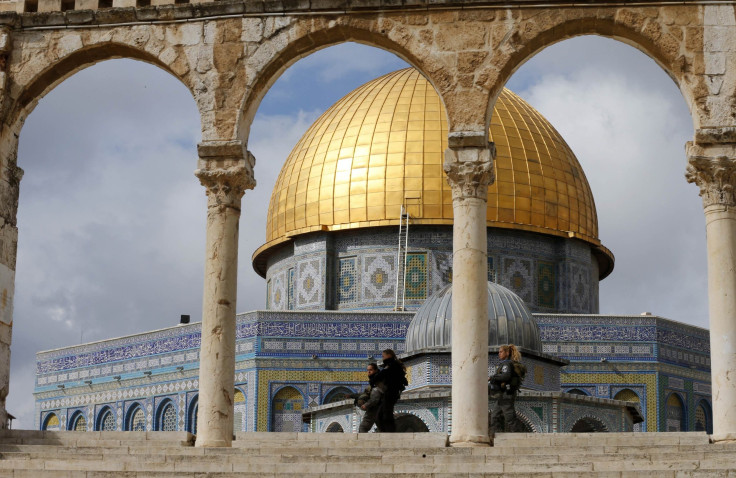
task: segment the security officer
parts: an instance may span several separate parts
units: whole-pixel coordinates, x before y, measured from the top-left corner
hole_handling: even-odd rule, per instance
[[[514,369],[514,362],[520,362],[522,356],[513,344],[500,346],[498,356],[501,362],[497,367],[494,375],[489,378],[489,386],[490,398],[496,401],[496,406],[492,413],[491,428],[492,433],[501,432],[518,432],[521,428],[514,407],[515,400],[518,390],[518,384],[519,380]]]

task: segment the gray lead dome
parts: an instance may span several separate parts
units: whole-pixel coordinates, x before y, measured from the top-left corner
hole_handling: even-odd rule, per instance
[[[531,313],[520,297],[508,289],[493,282],[487,282],[488,298],[489,347],[512,343],[525,349],[541,353],[541,345],[539,329]],[[421,352],[449,352],[451,347],[452,289],[451,284],[442,288],[425,301],[408,327],[405,344],[405,353],[410,355]]]

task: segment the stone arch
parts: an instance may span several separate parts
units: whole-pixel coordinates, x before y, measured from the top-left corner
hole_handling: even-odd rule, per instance
[[[146,431],[146,421],[145,412],[142,406],[137,402],[130,406],[126,414],[123,426],[125,431]]]
[[[524,413],[523,413],[516,408],[515,412],[518,422],[519,429],[515,432],[522,433],[540,433],[541,431],[538,426],[535,426],[534,421],[531,419]],[[493,430],[492,421],[492,412],[489,412],[488,417],[488,424],[489,430]]]
[[[174,401],[168,398],[166,398],[160,402],[156,411],[154,423],[154,430],[159,431],[177,431],[177,418],[176,407]]]
[[[49,412],[44,418],[43,423],[41,429],[43,430],[56,431],[60,431],[60,420],[58,415],[54,412]]]
[[[343,433],[345,432],[341,424],[340,424],[336,422],[332,422],[327,427],[325,431],[327,433]]]
[[[512,50],[505,58],[495,63],[496,71],[489,72],[487,85],[490,92],[485,121],[485,131],[488,131],[493,110],[497,98],[508,81],[519,68],[538,53],[550,46],[575,37],[593,35],[605,37],[628,45],[642,52],[655,62],[676,84],[691,112],[694,130],[700,126],[700,118],[695,109],[694,85],[690,84],[684,73],[678,76],[677,72],[683,72],[692,66],[693,59],[686,57],[679,52],[685,49],[685,38],[678,39],[669,32],[663,32],[661,27],[655,20],[659,12],[656,8],[646,11],[635,11],[620,9],[608,15],[603,15],[595,9],[570,11],[556,11],[550,10],[522,21],[516,21],[506,35]]]
[[[516,414],[521,429],[516,431],[522,433],[539,433],[539,430],[537,430],[532,421],[525,415],[521,413],[517,409]]]
[[[100,431],[113,431],[117,429],[115,412],[113,408],[109,406],[103,406],[99,411],[95,425],[95,430]]]
[[[198,395],[195,395],[190,401],[187,410],[187,418],[185,427],[186,431],[195,435],[197,434],[197,424],[198,402]]]
[[[189,79],[182,75],[175,73],[173,65],[166,63],[158,56],[142,48],[122,43],[110,42],[104,42],[83,46],[80,39],[79,48],[72,49],[60,58],[48,62],[40,71],[35,72],[19,70],[11,78],[23,77],[25,72],[31,79],[22,85],[13,83],[11,90],[12,104],[10,109],[7,124],[14,125],[14,129],[19,134],[20,126],[42,97],[46,95],[65,80],[82,70],[104,61],[116,59],[128,59],[141,61],[158,67],[170,74],[184,85],[198,104],[197,97],[193,92]]]
[[[396,433],[426,433],[430,431],[429,427],[421,418],[414,414],[409,412],[409,413],[398,414],[395,419],[396,423]]]
[[[70,431],[87,431],[87,427],[88,427],[86,418],[84,414],[81,410],[78,410],[72,414],[69,420],[67,429]]]
[[[322,21],[315,19],[296,19],[286,28],[264,41],[252,58],[248,58],[246,69],[249,75],[246,81],[245,94],[238,122],[238,137],[246,145],[249,138],[251,124],[264,97],[281,75],[291,66],[299,60],[320,50],[343,43],[353,42],[384,50],[397,56],[421,72],[428,80],[446,106],[443,94],[444,90],[438,87],[437,75],[443,75],[443,70],[438,64],[434,69],[407,45],[393,40],[383,31],[382,22],[364,22],[348,16],[337,20],[335,25],[328,26],[308,25],[308,23]]]
[[[606,425],[602,421],[595,417],[589,416],[582,416],[574,423],[569,431],[571,433],[592,433],[607,432],[609,431]]]
[[[348,394],[352,394],[354,392],[346,386],[336,386],[329,390],[325,395],[322,401],[322,404],[327,404],[336,402],[346,400],[345,396]]]
[[[687,416],[684,398],[677,392],[671,392],[667,397],[665,404],[665,431],[687,431]]]
[[[695,411],[695,431],[704,431],[708,434],[712,434],[713,427],[712,416],[712,409],[709,403],[704,399],[700,399],[697,403]]]
[[[304,404],[304,397],[301,391],[292,386],[288,385],[280,388],[275,392],[271,401],[270,420],[271,431],[302,431],[302,418],[301,414]]]

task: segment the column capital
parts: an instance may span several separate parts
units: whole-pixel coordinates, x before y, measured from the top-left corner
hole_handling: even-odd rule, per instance
[[[446,148],[445,155],[444,170],[453,192],[453,199],[474,197],[475,198],[486,199],[488,185],[494,181],[493,160],[496,154],[495,145],[491,142],[487,142],[482,146],[458,146]]]
[[[732,207],[736,206],[736,144],[705,145],[688,142],[686,148],[688,163],[685,174],[686,180],[690,183],[695,183],[699,188],[704,208],[711,206],[721,206]]]
[[[239,202],[247,189],[253,189],[256,184],[253,171],[255,164],[254,155],[245,149],[240,141],[209,141],[200,143],[198,147],[199,158],[198,169],[194,172],[200,182],[207,190],[207,195],[209,199],[209,207],[218,206],[235,207],[239,209]]]

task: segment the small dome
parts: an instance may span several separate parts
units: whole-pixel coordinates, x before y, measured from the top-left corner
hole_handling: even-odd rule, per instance
[[[508,289],[493,282],[487,282],[488,297],[489,347],[493,347],[511,343],[530,351],[538,352],[542,351],[539,329],[531,313],[520,297]],[[444,287],[427,299],[418,311],[408,327],[405,344],[405,353],[410,354],[421,352],[449,352],[451,348],[452,291],[451,284]]]

